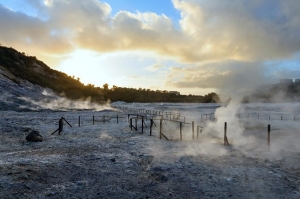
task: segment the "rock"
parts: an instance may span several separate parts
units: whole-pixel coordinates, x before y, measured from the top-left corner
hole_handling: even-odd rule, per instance
[[[26,136],[26,140],[29,142],[42,142],[43,140],[43,138],[38,131],[33,130]]]
[[[46,192],[45,195],[48,196],[53,196],[59,193],[55,192],[56,191],[48,191],[50,192]]]
[[[151,172],[150,176],[151,174],[151,177],[160,182],[164,182],[168,181],[168,178],[164,175],[160,173]]]
[[[131,145],[135,145],[136,143],[132,141],[129,141],[128,144]]]
[[[84,186],[88,184],[88,182],[86,181],[77,181],[74,183],[78,186]]]

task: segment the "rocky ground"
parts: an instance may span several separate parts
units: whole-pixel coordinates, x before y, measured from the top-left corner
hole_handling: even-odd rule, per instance
[[[172,141],[160,140],[156,129],[153,136],[149,136],[149,128],[144,134],[129,130],[127,118],[121,118],[117,125],[115,118],[102,124],[98,119],[94,125],[84,117],[89,119],[93,113],[85,112],[25,112],[1,111],[0,172],[0,198],[273,198],[300,198],[300,153],[291,153],[287,152],[284,158],[268,158],[268,152],[267,148],[263,155],[247,155],[232,146],[224,146],[218,141],[208,143],[203,140],[191,141]],[[30,143],[25,141],[25,135],[30,128],[40,131],[44,138],[44,142]],[[65,117],[74,127],[65,126],[62,135],[50,135],[57,127],[58,120],[61,116]],[[79,114],[82,118],[82,126],[78,127],[77,120]],[[115,115],[112,111],[98,114]]]

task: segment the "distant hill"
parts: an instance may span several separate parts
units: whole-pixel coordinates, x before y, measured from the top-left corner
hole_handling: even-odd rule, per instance
[[[179,95],[175,93],[170,93],[167,91],[161,91],[159,90],[155,91],[148,89],[141,89],[143,88],[136,89],[123,87],[113,86],[113,88],[109,89],[107,84],[104,84],[102,89],[91,84],[87,85],[82,84],[79,80],[72,77],[62,72],[58,71],[52,69],[44,63],[33,56],[28,56],[24,53],[8,47],[0,46],[0,79],[2,76],[2,87],[5,87],[5,81],[8,81],[17,88],[16,86],[23,86],[26,82],[31,84],[40,90],[43,89],[49,89],[58,95],[62,95],[69,99],[76,100],[85,99],[89,97],[92,102],[101,104],[102,103],[106,103],[108,99],[113,102],[115,101],[134,102],[192,102],[211,103],[219,101],[218,95],[214,93],[210,93],[204,96],[186,95]]]

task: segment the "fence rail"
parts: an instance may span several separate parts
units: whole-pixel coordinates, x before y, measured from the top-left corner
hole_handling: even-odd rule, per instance
[[[287,120],[294,121],[299,121],[300,119],[300,115],[284,114],[275,114],[257,113],[239,113],[235,116],[241,119],[250,119],[267,120],[282,120],[289,121]]]
[[[157,112],[160,114],[155,114],[153,115],[151,111],[143,109],[142,113],[150,114],[151,116],[151,124],[154,120],[158,120],[160,121],[159,130],[159,135],[160,139],[164,138],[171,141],[165,131],[163,131],[163,122],[167,123],[165,122],[179,123],[179,131],[180,141],[184,140],[183,139],[182,134],[183,125],[191,125],[192,138],[193,140],[195,139],[194,128],[194,120],[190,123],[185,121],[185,117],[177,113],[176,114],[180,116],[178,117],[172,117],[172,115],[176,115],[171,112]],[[295,121],[300,120],[300,116],[298,115],[284,114],[272,114],[250,113],[244,113],[242,114],[240,113],[236,115],[236,116],[241,119],[248,119],[271,120],[279,120],[286,121],[291,120]],[[217,120],[216,119],[214,113],[206,113],[208,114],[203,114],[202,113],[200,122],[213,121]],[[230,145],[230,144],[227,137],[227,122],[225,122],[224,125],[224,145]],[[270,142],[271,126],[269,123],[268,126],[264,129],[267,129],[267,141],[269,148],[270,146]],[[197,134],[196,138],[199,139],[199,136],[203,129],[203,127],[199,125],[196,125],[197,129]],[[129,110],[135,112],[137,111],[131,108],[127,109],[128,108],[124,108],[124,110]],[[152,135],[152,126],[154,125],[149,125],[151,126],[150,131],[150,135]],[[183,121],[177,118],[184,118],[184,120]],[[138,120],[139,116],[135,119]],[[138,128],[137,125],[136,128]]]
[[[116,112],[112,114],[105,114],[98,112],[84,113],[78,117],[79,111],[76,116],[71,114],[69,116],[60,117],[55,120],[51,117],[39,118],[41,123],[58,125],[58,129],[53,133],[59,131],[59,135],[63,130],[63,123],[69,123],[70,128],[96,125],[110,125],[127,122],[130,129],[140,133],[145,133],[149,132],[149,136],[159,136],[160,139],[173,140],[178,140],[182,141],[187,139],[190,140],[194,140],[201,139],[201,134],[204,129],[204,125],[206,121],[213,121],[217,119],[213,113],[201,114],[201,121],[186,121],[185,116],[179,113],[158,111],[142,109],[126,108],[120,108],[120,110],[124,110],[124,113]],[[300,120],[299,115],[283,114],[275,114],[253,113],[240,113],[235,116],[241,119],[277,120],[287,121],[291,120],[296,121]],[[227,134],[227,124],[224,124],[224,144],[229,146],[228,136],[230,139],[230,132]],[[263,131],[267,133],[268,146],[270,146],[270,140],[271,128],[269,124],[267,128],[263,126]]]

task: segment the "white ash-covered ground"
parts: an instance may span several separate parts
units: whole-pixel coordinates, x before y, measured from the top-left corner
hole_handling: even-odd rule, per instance
[[[179,142],[179,135],[178,122],[163,121],[163,133],[172,140],[159,139],[159,120],[154,120],[157,126],[153,126],[153,135],[149,136],[149,120],[146,121],[147,128],[141,134],[141,120],[138,121],[138,131],[130,130],[127,118],[128,111],[121,112],[112,110],[96,111],[67,111],[63,112],[51,111],[25,112],[1,111],[0,168],[0,198],[273,198],[300,198],[300,167],[299,126],[300,104],[253,104],[224,108],[214,104],[120,104],[113,105],[133,108],[178,113],[185,117],[187,123],[193,122],[204,127],[197,140],[192,140],[191,124],[183,124],[183,141]],[[25,136],[30,129],[38,130],[44,137],[44,142],[30,143],[25,141]],[[55,134],[51,135],[58,127],[58,121],[62,116],[74,127],[70,128],[65,122],[64,129],[61,135]],[[223,146],[223,135],[224,121],[228,122],[227,134],[230,146]],[[267,124],[271,124],[271,146],[267,145]],[[215,113],[216,120],[211,121],[203,116],[201,122],[201,115]],[[81,120],[81,127],[77,126],[79,115]],[[111,119],[103,123],[103,116]],[[91,120],[95,115],[95,125]],[[257,114],[261,115],[260,119],[256,118]],[[121,117],[118,124],[116,118]],[[284,115],[283,121],[280,115]]]

